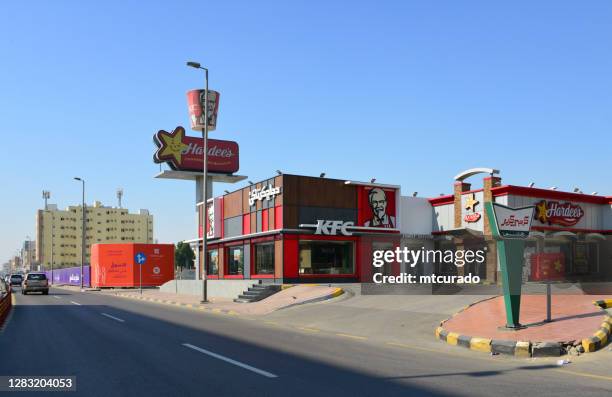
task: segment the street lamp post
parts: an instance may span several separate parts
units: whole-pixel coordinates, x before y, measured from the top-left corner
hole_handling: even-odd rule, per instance
[[[53,227],[54,229],[54,216],[52,211],[51,216],[51,283],[53,286],[54,272],[54,262],[54,232]]]
[[[80,277],[81,291],[84,291],[83,279],[84,269],[84,264],[86,257],[86,219],[85,196],[85,180],[79,177],[74,177],[74,181],[75,180],[82,182],[82,228],[81,251],[81,266]]]
[[[203,160],[202,207],[201,215],[202,235],[202,270],[201,275],[203,282],[201,303],[207,302],[207,230],[206,226],[207,212],[207,168],[208,146],[208,69],[203,67],[197,62],[187,62],[187,66],[204,70],[205,74],[204,108],[204,127],[202,131],[203,139]]]

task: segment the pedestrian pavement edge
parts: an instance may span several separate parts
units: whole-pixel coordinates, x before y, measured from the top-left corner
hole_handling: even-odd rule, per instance
[[[474,351],[510,355],[521,358],[555,356],[559,356],[572,349],[578,348],[578,353],[585,352],[594,352],[601,349],[610,341],[612,333],[612,316],[607,315],[598,330],[590,337],[578,342],[575,346],[565,346],[559,342],[542,342],[501,340],[469,336],[447,331],[443,326],[447,321],[463,312],[472,306],[497,297],[491,297],[471,304],[464,307],[450,317],[440,322],[440,324],[435,330],[435,337],[440,340],[450,345],[464,347]],[[606,309],[612,308],[612,299],[595,301],[594,304],[602,309],[602,314],[607,314]]]
[[[326,295],[319,297],[310,299],[300,302],[292,304],[282,307],[276,310],[282,310],[297,306],[298,306],[311,303],[315,303],[319,302],[324,301],[338,297],[345,293],[344,289],[340,287],[336,287],[332,292]]]
[[[581,344],[585,352],[592,352],[602,349],[610,341],[612,332],[612,316],[607,315],[605,320],[601,324],[599,329],[590,337],[582,340]],[[612,299],[607,299],[605,300],[599,300],[594,302],[594,304],[602,309],[606,313],[606,309],[612,308]]]
[[[132,293],[115,293],[112,295],[119,297],[134,299],[169,305],[184,307],[184,308],[211,312],[219,314],[235,315],[239,315],[241,314],[233,310],[208,307],[201,304],[195,304],[183,303],[169,300],[139,296]],[[344,292],[343,288],[337,287],[331,292],[323,296],[310,299],[282,307],[276,310],[280,310],[309,303],[314,303],[335,298],[343,294]],[[294,285],[288,285],[285,289]]]

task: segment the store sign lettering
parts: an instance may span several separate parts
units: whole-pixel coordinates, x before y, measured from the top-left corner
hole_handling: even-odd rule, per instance
[[[464,221],[469,223],[473,223],[478,221],[481,218],[481,214],[479,213],[474,213],[470,214],[466,214],[464,217]]]
[[[161,130],[154,135],[154,142],[157,147],[154,157],[154,163],[166,163],[171,169],[181,171],[202,171],[203,167],[203,159],[204,149],[203,138],[199,137],[186,136],[184,128],[178,125],[172,132]],[[237,172],[239,168],[239,148],[237,143],[232,141],[208,139],[207,162],[208,172],[231,173]]]
[[[348,227],[354,226],[354,222],[350,221],[346,222],[338,220],[317,220],[316,229],[315,234],[322,235],[337,235],[339,231],[341,235],[351,236],[352,232],[348,231]]]
[[[533,206],[518,208],[512,208],[497,203],[493,203],[493,208],[494,216],[498,231],[501,237],[506,238],[527,238],[531,227],[531,222],[533,218]]]
[[[280,194],[280,187],[274,187],[269,185],[259,189],[259,188],[249,191],[249,199],[248,201],[250,206],[253,206],[255,203],[255,201],[261,201],[265,199],[270,200],[276,196]]]
[[[528,216],[526,216],[522,218],[518,218],[513,215],[510,216],[502,220],[500,226],[509,227],[517,227],[525,225],[529,225],[530,220]]]
[[[556,224],[564,226],[575,226],[584,215],[584,211],[580,206],[568,202],[564,203],[560,203],[556,201],[550,201],[542,200],[536,204],[536,219],[542,223],[552,224]]]

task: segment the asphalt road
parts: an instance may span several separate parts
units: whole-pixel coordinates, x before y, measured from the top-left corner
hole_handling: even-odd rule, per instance
[[[292,329],[264,320],[251,320],[120,298],[97,293],[83,293],[53,288],[48,296],[15,294],[16,306],[0,336],[0,375],[72,375],[77,377],[77,391],[68,395],[99,396],[309,396],[315,395],[346,396],[514,396],[518,395],[561,396],[610,396],[612,392],[612,375],[592,375],[557,367],[554,360],[529,360],[495,359],[470,352],[452,353],[445,350],[420,349],[416,346],[391,346],[340,335],[330,335]]]

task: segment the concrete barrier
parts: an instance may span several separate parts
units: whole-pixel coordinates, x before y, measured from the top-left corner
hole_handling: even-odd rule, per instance
[[[207,296],[213,298],[224,298],[233,299],[237,297],[254,284],[258,284],[258,280],[207,280]],[[189,295],[200,296],[202,293],[202,280],[172,280],[160,286],[160,292],[169,293],[176,293],[180,295]]]

